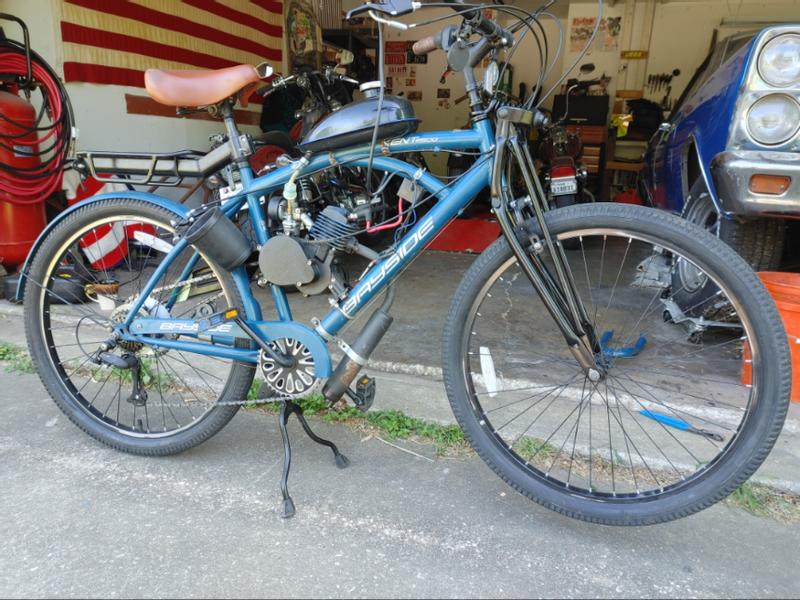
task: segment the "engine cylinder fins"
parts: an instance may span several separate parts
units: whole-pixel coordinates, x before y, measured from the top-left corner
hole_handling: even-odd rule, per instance
[[[355,223],[350,223],[347,218],[347,212],[344,208],[336,206],[327,206],[318,214],[312,227],[309,232],[310,236],[314,239],[327,242],[329,245],[343,251],[348,251],[352,244],[354,235],[358,232],[358,227]]]
[[[287,338],[269,342],[274,349],[293,359],[294,363],[293,367],[282,367],[264,352],[260,352],[259,367],[267,386],[280,397],[287,398],[296,398],[306,396],[318,382],[315,372],[315,365],[313,357],[309,349],[299,341]]]

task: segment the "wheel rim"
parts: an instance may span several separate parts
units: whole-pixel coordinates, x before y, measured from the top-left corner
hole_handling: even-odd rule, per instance
[[[638,327],[648,340],[640,355],[629,359],[611,357],[609,373],[600,384],[591,384],[570,355],[563,340],[545,315],[548,330],[530,325],[545,310],[512,257],[491,275],[471,306],[462,343],[464,381],[480,431],[530,477],[562,491],[592,499],[623,503],[672,493],[700,478],[728,454],[746,425],[757,394],[756,368],[745,386],[739,379],[742,360],[738,349],[747,344],[753,365],[759,364],[758,351],[749,336],[750,325],[736,298],[720,287],[741,318],[739,330],[733,325],[697,346],[684,332],[676,337],[677,325],[663,322],[658,309],[667,283],[636,294],[640,311],[634,311],[634,294],[622,299],[623,264],[642,247],[664,247],[662,241],[627,233],[623,244],[612,243],[613,230],[588,230],[559,236],[560,241],[577,238],[580,250],[566,253],[581,293],[601,335],[608,328],[628,343],[610,342],[609,349],[630,346]],[[620,270],[609,274],[607,260],[605,285],[585,285],[604,280],[597,259],[585,259],[587,252],[603,253],[616,244]],[[721,442],[664,423],[677,419],[695,428],[724,436]],[[690,357],[720,368],[718,375],[697,375],[692,372]],[[616,296],[620,308],[606,307],[602,300]],[[706,395],[710,386],[724,386],[724,394]],[[687,260],[680,252],[668,248],[672,256]],[[699,383],[693,388],[686,383],[688,376]],[[681,372],[667,367],[670,357]],[[537,366],[536,378],[525,375]],[[642,410],[655,413],[656,418],[642,414]],[[672,387],[681,382],[683,386],[677,393]]]
[[[103,426],[125,436],[140,438],[159,438],[178,434],[198,424],[215,410],[219,398],[226,393],[234,375],[235,362],[218,359],[202,359],[179,352],[159,352],[146,345],[121,344],[112,351],[118,355],[129,353],[137,356],[141,371],[139,381],[147,395],[147,402],[140,405],[133,401],[133,376],[130,370],[94,364],[90,358],[101,342],[111,338],[107,328],[125,317],[125,307],[149,278],[149,274],[165,254],[130,237],[137,228],[167,243],[171,242],[174,231],[170,224],[153,218],[130,214],[96,220],[72,233],[54,254],[46,270],[47,285],[39,295],[40,332],[46,345],[49,367],[55,370],[71,403]],[[55,290],[56,276],[67,261],[76,267],[72,270],[83,282],[96,284],[100,280],[115,280],[119,282],[116,306],[112,311],[97,303],[65,298]],[[205,269],[205,280],[194,285],[218,286],[217,290],[193,295],[182,301],[179,296],[170,316],[189,318],[195,310],[208,312],[208,307],[221,310],[231,307],[232,292],[220,277],[217,268],[201,258],[194,272]],[[168,278],[177,281],[179,268],[194,251],[188,248],[158,281],[156,289],[166,287]],[[127,244],[125,255],[113,265],[109,264],[116,256],[110,248]],[[156,295],[159,306],[165,306],[170,290],[163,290]],[[155,308],[149,316],[165,316]],[[100,252],[109,252],[97,261]]]
[[[704,193],[698,196],[696,200],[689,199],[689,207],[684,216],[687,220],[705,229],[714,235],[718,236],[718,227],[719,221],[718,214],[709,195]],[[678,260],[676,264],[676,269],[680,283],[688,293],[694,293],[706,286],[707,280],[703,272],[688,261]]]

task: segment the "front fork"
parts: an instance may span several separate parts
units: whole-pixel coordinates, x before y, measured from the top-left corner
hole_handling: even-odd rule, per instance
[[[527,124],[531,116],[530,111],[509,108],[506,112],[498,111],[496,142],[491,184],[492,205],[499,224],[520,265],[561,332],[572,354],[591,380],[598,381],[605,370],[603,355],[598,338],[579,294],[562,245],[554,241],[546,225],[544,217],[545,196],[540,183],[534,175],[534,164],[526,143],[521,145],[517,134],[518,126]],[[518,217],[509,211],[509,181],[504,178],[509,158],[515,161],[523,178],[538,229],[541,233],[541,241],[531,235],[525,222],[513,222]],[[545,250],[549,252],[554,266],[555,276],[549,271],[538,255]],[[520,233],[529,237],[531,251],[526,251],[519,239]]]

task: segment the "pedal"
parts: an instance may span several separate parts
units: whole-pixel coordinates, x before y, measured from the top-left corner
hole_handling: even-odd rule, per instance
[[[375,379],[363,374],[357,382],[355,391],[348,388],[346,392],[348,396],[359,410],[366,413],[372,406],[374,402],[376,391],[376,384]]]

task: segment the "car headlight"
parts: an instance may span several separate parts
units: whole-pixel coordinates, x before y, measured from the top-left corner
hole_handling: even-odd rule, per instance
[[[777,87],[786,87],[800,82],[800,35],[792,34],[785,34],[775,38],[765,45],[761,51],[758,60],[758,69],[761,76],[768,84]]]
[[[756,101],[749,110],[747,118],[747,128],[752,138],[757,142],[764,145],[776,145],[787,141],[795,135],[800,127],[800,107],[793,97],[783,94],[769,94]]]

